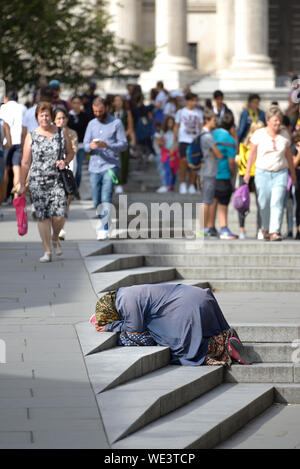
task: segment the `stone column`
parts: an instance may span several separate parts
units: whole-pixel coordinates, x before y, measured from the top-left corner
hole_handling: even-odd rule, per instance
[[[108,11],[112,18],[111,24],[111,28],[115,33],[117,37],[123,40],[128,43],[135,43],[140,45],[141,43],[142,30],[141,26],[142,0],[110,0],[108,4]]]
[[[152,68],[149,72],[143,73],[140,78],[140,83],[144,89],[148,90],[154,87],[158,80],[164,81],[165,87],[169,89],[178,89],[183,87],[193,81],[193,67],[187,52],[187,0],[156,0],[156,9],[155,13],[156,25],[156,41],[157,55]]]
[[[234,8],[234,0],[217,0],[216,34],[217,35],[216,54],[216,62],[217,70],[222,70],[230,66],[234,52],[234,14],[233,16]]]
[[[235,35],[234,56],[231,66],[226,70],[220,73],[221,81],[220,85],[227,89],[240,90],[267,90],[275,88],[275,73],[274,68],[268,55],[268,21],[269,17],[268,0],[235,0]]]

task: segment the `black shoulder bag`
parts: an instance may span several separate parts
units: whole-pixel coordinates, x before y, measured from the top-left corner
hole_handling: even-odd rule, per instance
[[[59,177],[60,177],[67,195],[78,195],[78,190],[76,182],[73,173],[69,168],[68,165],[65,169],[61,170],[59,170]],[[60,142],[59,143],[59,154],[57,160],[62,160],[64,159],[62,153],[62,128],[58,128]]]

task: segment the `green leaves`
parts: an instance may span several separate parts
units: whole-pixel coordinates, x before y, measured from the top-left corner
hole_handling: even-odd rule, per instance
[[[144,49],[139,46],[118,41],[108,27],[110,20],[105,8],[105,0],[98,0],[96,7],[79,0],[0,0],[1,19],[0,24],[0,77],[5,80],[6,84],[21,88],[25,87],[29,88],[36,83],[39,76],[45,75],[50,79],[55,78],[75,88],[86,82],[90,78],[120,77],[128,75],[128,70],[145,70],[150,66],[154,58],[154,49]]]

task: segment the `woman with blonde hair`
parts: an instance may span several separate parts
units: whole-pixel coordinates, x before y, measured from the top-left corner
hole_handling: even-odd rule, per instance
[[[247,166],[247,162],[250,152],[250,148],[251,146],[250,141],[253,134],[258,130],[266,126],[263,121],[257,121],[252,123],[250,127],[249,132],[244,142],[240,143],[239,148],[239,153],[237,156],[236,162],[238,166],[239,176],[239,183],[240,187],[245,184],[244,179],[246,172]],[[250,179],[248,184],[251,192],[254,192],[256,195],[257,211],[257,235],[258,239],[263,239],[263,234],[261,228],[261,220],[254,181],[255,171],[255,164],[253,164],[251,168],[250,175]],[[246,239],[245,222],[246,214],[239,212],[239,218],[240,232],[239,239],[243,240]]]
[[[290,135],[282,128],[283,114],[278,106],[271,106],[266,115],[267,127],[261,129],[256,131],[251,138],[251,145],[250,154],[247,163],[247,169],[244,177],[244,181],[247,185],[250,181],[252,164],[256,161],[255,182],[262,221],[262,227],[265,241],[283,241],[280,233],[283,207],[283,203],[286,192],[289,170],[292,180],[292,184],[296,184],[296,175],[291,147]]]

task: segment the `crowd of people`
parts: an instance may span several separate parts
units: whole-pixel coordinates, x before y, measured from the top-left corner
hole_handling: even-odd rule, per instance
[[[211,99],[201,104],[197,95],[189,90],[168,92],[162,82],[158,82],[146,104],[142,88],[135,84],[127,84],[127,92],[124,96],[108,94],[105,98],[96,94],[96,84],[91,82],[87,91],[83,95],[73,94],[68,101],[61,98],[61,86],[58,80],[49,81],[42,76],[31,102],[26,106],[18,103],[18,92],[9,89],[0,110],[0,217],[4,217],[1,204],[9,203],[13,188],[14,198],[24,194],[29,186],[33,215],[37,220],[45,252],[40,262],[49,262],[53,253],[59,257],[62,253],[61,241],[66,235],[64,227],[72,197],[66,195],[61,179],[57,177],[58,171],[70,166],[79,189],[81,182],[83,161],[88,158],[92,197],[95,208],[112,201],[113,192],[123,193],[129,177],[130,158],[137,158],[141,172],[151,160],[156,162],[159,194],[179,189],[180,194],[197,194],[197,184],[202,188],[200,201],[204,204],[204,236],[225,239],[246,239],[246,213],[239,213],[240,234],[233,234],[228,226],[228,209],[237,179],[240,186],[247,184],[256,195],[257,211],[257,236],[259,240],[281,241],[283,214],[286,207],[288,215],[288,237],[293,238],[294,221],[296,225],[295,239],[300,239],[300,106],[291,99],[288,107],[283,113],[276,102],[272,103],[266,113],[260,107],[260,95],[251,94],[238,122],[235,122],[234,114],[225,103],[222,91],[215,91]],[[199,136],[202,158],[201,168],[196,170],[189,166],[188,149]],[[104,240],[109,236],[109,215],[97,212],[100,219],[97,239]],[[219,218],[219,230],[215,229],[217,210]]]

